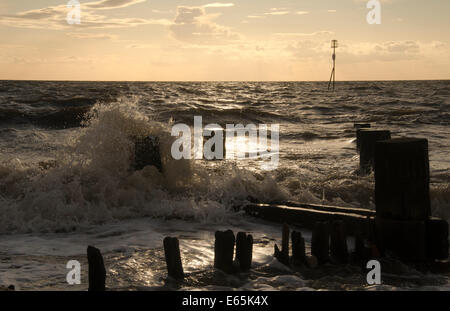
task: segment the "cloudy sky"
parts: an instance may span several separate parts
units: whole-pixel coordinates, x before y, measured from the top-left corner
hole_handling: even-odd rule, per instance
[[[337,80],[414,79],[450,79],[450,0],[381,0],[381,25],[369,25],[366,18],[369,11],[366,0],[251,0],[203,0],[81,0],[81,24],[68,24],[66,18],[71,9],[67,7],[68,0],[0,0],[0,79],[81,80],[143,80],[147,81],[184,80],[328,80],[331,69],[330,39],[339,39],[340,46],[337,51]]]

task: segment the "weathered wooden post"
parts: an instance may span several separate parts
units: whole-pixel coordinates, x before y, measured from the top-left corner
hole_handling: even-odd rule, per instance
[[[91,246],[88,246],[87,250],[87,254],[89,270],[88,275],[89,273],[89,291],[105,291],[106,271],[102,255],[99,249]]]
[[[361,129],[358,133],[359,137],[360,153],[360,170],[362,174],[366,174],[370,173],[372,166],[373,168],[375,157],[375,146],[377,141],[387,140],[391,139],[391,135],[390,131],[386,130],[373,130]]]
[[[428,219],[426,224],[427,236],[427,253],[429,258],[432,259],[444,260],[448,258],[449,254],[449,242],[448,238],[449,234],[449,229],[448,222],[444,220],[432,217],[433,218]]]
[[[332,224],[330,250],[332,258],[339,263],[347,263],[348,259],[348,255],[347,238],[345,230],[345,223],[342,221],[334,221]]]
[[[329,228],[329,223],[325,222],[317,222],[314,227],[312,234],[311,249],[312,254],[317,258],[319,264],[323,264],[329,261],[329,250],[330,244],[329,239],[330,235]]]
[[[275,245],[275,252],[274,256],[282,263],[286,265],[289,265],[289,240],[290,230],[288,225],[284,223],[282,230],[282,247],[281,252],[276,244]]]
[[[376,224],[379,246],[382,251],[389,250],[405,261],[422,261],[428,258],[448,257],[448,222],[441,220],[437,221],[430,218],[429,175],[428,141],[424,139],[408,138],[401,138],[377,142],[375,153],[375,200],[377,213]]]
[[[375,199],[377,216],[387,219],[412,220],[425,220],[431,215],[429,189],[429,175],[428,141],[424,139],[399,138],[376,143],[375,159]]]
[[[301,232],[293,231],[291,235],[292,253],[293,262],[296,264],[302,264],[306,263],[306,259],[305,242],[304,238],[302,236]]]
[[[136,139],[135,143],[134,166],[134,170],[141,170],[147,166],[155,166],[162,173],[162,166],[160,150],[160,142],[158,137],[154,136],[149,136],[144,138]]]
[[[238,260],[240,265],[241,270],[248,270],[251,268],[253,249],[253,239],[252,235],[248,235],[244,232],[240,232],[237,234],[236,241],[236,260]]]
[[[358,152],[360,149],[360,142],[359,131],[363,129],[367,129],[371,128],[371,124],[365,123],[354,123],[354,129],[356,129],[356,144]]]
[[[166,264],[167,264],[168,275],[175,279],[180,280],[184,278],[184,273],[182,265],[181,257],[180,252],[179,241],[177,238],[167,237],[163,240],[164,247]]]
[[[227,273],[231,273],[234,272],[233,265],[233,260],[235,241],[235,237],[233,231],[229,230],[225,231],[217,231],[215,234],[215,246],[214,251],[215,249],[214,267],[223,271]]]
[[[361,150],[360,149],[360,131],[362,130],[366,130],[371,128],[371,124],[364,124],[356,123],[355,122],[354,127],[356,130],[356,143],[357,151]]]

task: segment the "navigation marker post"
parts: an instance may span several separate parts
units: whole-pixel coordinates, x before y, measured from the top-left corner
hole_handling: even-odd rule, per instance
[[[330,78],[328,86],[328,90],[330,90],[331,82],[333,82],[333,92],[335,89],[335,70],[336,52],[336,48],[338,48],[338,41],[336,40],[332,40],[331,43],[331,48],[333,49],[333,53],[332,57],[333,61],[333,67]]]

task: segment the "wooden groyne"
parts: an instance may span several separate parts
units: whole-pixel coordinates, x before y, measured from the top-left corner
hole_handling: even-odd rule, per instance
[[[282,205],[260,204],[250,204],[243,207],[245,212],[250,215],[270,221],[281,223],[285,223],[294,224],[304,228],[312,230],[317,222],[331,222],[337,220],[345,221],[347,229],[350,234],[355,234],[359,233],[363,234],[367,234],[368,228],[375,223],[375,217],[364,214],[371,214],[371,211],[367,210],[362,214],[358,214],[350,209],[351,213],[344,208],[331,207],[305,204],[298,204],[304,206],[302,207]],[[340,211],[331,210],[327,210],[327,208],[336,209]]]
[[[412,138],[397,138],[391,139],[391,131],[371,129],[369,124],[355,124],[357,139],[360,151],[360,173],[367,174],[374,168],[375,183],[374,198],[375,196],[376,211],[358,208],[349,208],[289,202],[282,204],[249,204],[243,207],[247,214],[267,220],[272,221],[297,225],[311,230],[316,233],[316,240],[325,242],[325,238],[318,238],[320,231],[325,232],[330,228],[323,224],[332,224],[338,221],[345,227],[345,233],[334,224],[336,249],[340,248],[345,253],[342,240],[346,233],[359,238],[358,243],[363,239],[369,239],[383,255],[388,251],[404,261],[420,262],[447,259],[449,254],[448,223],[442,219],[431,217],[429,187],[430,176],[429,171],[428,140],[424,139]]]

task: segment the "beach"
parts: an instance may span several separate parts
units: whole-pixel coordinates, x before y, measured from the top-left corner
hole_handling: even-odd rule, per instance
[[[360,270],[353,267],[330,268],[331,273],[315,276],[282,265],[273,258],[273,245],[281,239],[281,225],[251,217],[234,208],[249,202],[270,203],[288,201],[370,209],[374,210],[374,175],[358,175],[359,158],[356,148],[354,122],[365,122],[390,131],[394,137],[426,137],[429,143],[431,212],[433,216],[450,220],[450,108],[450,80],[440,81],[403,81],[337,82],[335,92],[328,92],[326,82],[114,82],[0,81],[0,285],[14,284],[19,290],[87,290],[87,272],[86,247],[91,244],[102,250],[107,270],[107,287],[113,290],[153,290],[162,289],[215,290],[219,289],[280,290],[355,289],[382,290],[422,289],[427,290],[449,290],[449,275],[425,274],[405,266],[403,275],[389,275],[382,285],[368,286]],[[279,161],[276,169],[268,171],[261,169],[261,160],[257,158],[241,160],[175,160],[170,156],[171,128],[179,122],[193,127],[194,116],[202,116],[204,124],[279,124]],[[253,270],[248,274],[236,276],[217,275],[212,268],[214,253],[214,231],[227,229],[252,233],[255,239]],[[160,137],[163,172],[150,166],[138,171],[131,170],[133,147],[132,135],[142,134]],[[187,279],[184,284],[167,284],[162,239],[168,235],[178,237]],[[82,263],[82,285],[67,286],[65,262],[74,259]],[[307,252],[310,252],[311,232],[298,227],[305,235]]]

